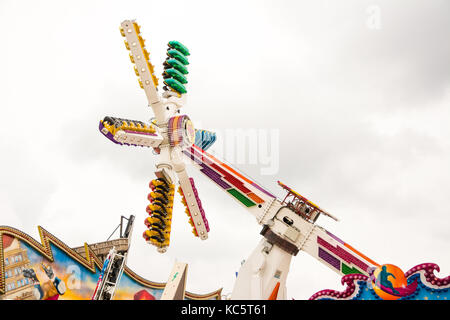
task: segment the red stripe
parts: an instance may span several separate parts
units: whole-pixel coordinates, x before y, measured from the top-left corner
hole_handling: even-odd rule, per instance
[[[358,267],[363,271],[367,273],[368,268],[369,266],[349,253],[344,249],[340,247],[339,246],[335,247],[323,239],[321,237],[317,236],[317,243],[338,256],[347,262],[352,264]]]
[[[232,184],[238,189],[246,194],[249,193],[251,193],[251,190],[245,187],[242,181],[241,181],[237,179],[226,171],[219,167],[217,164],[214,163],[210,165],[218,171],[223,174],[225,180],[226,180]]]
[[[194,148],[207,155],[218,163],[232,172],[245,181],[250,184],[254,183],[253,182],[229,166],[219,160],[210,154],[195,145],[193,145]]]

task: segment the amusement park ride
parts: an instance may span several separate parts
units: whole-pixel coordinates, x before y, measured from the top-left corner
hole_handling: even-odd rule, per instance
[[[158,89],[158,82],[140,31],[140,26],[133,20],[124,20],[120,29],[140,86],[144,91],[154,116],[147,122],[108,116],[99,122],[99,131],[116,144],[152,148],[156,161],[155,177],[150,183],[149,204],[146,209],[148,216],[144,221],[146,228],[143,237],[148,244],[155,246],[158,252],[165,253],[170,245],[172,214],[176,183],[194,235],[207,241],[210,228],[193,179],[188,175],[185,163],[190,163],[222,190],[246,209],[262,227],[260,242],[239,269],[230,299],[287,300],[286,283],[292,257],[303,251],[322,263],[342,277],[342,283],[347,285],[346,291],[322,290],[309,299],[429,299],[450,299],[450,276],[442,279],[436,277],[433,272],[440,269],[436,264],[426,263],[415,266],[405,273],[393,265],[377,263],[316,223],[320,215],[336,220],[337,218],[280,181],[279,185],[287,195],[281,200],[251,178],[207,150],[216,140],[215,133],[195,128],[189,116],[180,112],[186,103],[186,80],[189,50],[178,41],[169,41],[164,67],[162,93]],[[125,266],[134,219],[131,215],[123,232],[121,219],[119,239],[75,248],[71,248],[39,226],[42,244],[20,231],[6,226],[0,226],[0,299],[30,299],[32,290],[49,299],[57,299],[65,294],[64,299],[86,299],[85,291],[89,293],[90,300],[130,299],[220,299],[221,289],[211,294],[201,295],[185,292],[187,264],[177,261],[166,284],[151,282],[140,277]],[[54,283],[63,284],[74,276],[70,271],[75,264],[85,271],[81,277],[86,285],[77,292],[54,289]],[[50,267],[44,270],[51,282],[45,282],[46,276],[39,269],[44,262],[48,264],[53,262],[55,270]],[[28,271],[21,273],[26,266]]]
[[[123,36],[140,85],[144,91],[155,116],[150,123],[113,117],[106,117],[100,122],[99,129],[109,139],[117,144],[150,147],[157,156],[156,179],[149,182],[152,191],[149,195],[150,205],[146,208],[150,216],[144,221],[148,228],[143,235],[147,242],[157,247],[159,252],[165,252],[169,245],[171,220],[175,182],[180,185],[179,191],[195,235],[205,240],[209,231],[209,227],[193,179],[188,176],[182,156],[186,156],[203,174],[248,210],[262,227],[262,238],[253,252],[240,268],[231,297],[237,299],[286,299],[286,281],[292,256],[303,250],[342,276],[351,273],[368,274],[369,268],[377,268],[378,264],[315,223],[321,214],[337,221],[338,219],[281,182],[278,184],[288,193],[282,202],[250,178],[206,151],[215,139],[215,134],[201,130],[195,130],[193,124],[187,115],[180,115],[181,109],[185,104],[186,89],[185,87],[189,52],[186,47],[176,41],[169,42],[163,76],[163,94],[159,95],[158,82],[140,31],[140,26],[134,21],[127,20],[121,23],[120,31]]]
[[[111,117],[106,117],[100,123],[99,129],[107,138],[116,143],[135,146],[152,147],[158,158],[155,174],[157,178],[150,182],[151,192],[148,197],[150,204],[146,209],[150,216],[146,220],[147,230],[144,234],[145,239],[151,244],[156,246],[158,251],[162,253],[166,251],[170,241],[170,234],[175,182],[179,184],[178,192],[182,196],[194,235],[203,240],[208,238],[209,226],[200,200],[193,179],[188,176],[182,157],[182,151],[192,145],[195,140],[195,131],[192,123],[187,115],[180,115],[180,108],[184,105],[186,89],[184,85],[187,81],[185,76],[188,72],[186,68],[189,51],[180,43],[176,41],[169,42],[168,55],[164,65],[164,92],[161,96],[158,91],[158,80],[154,74],[154,67],[149,60],[149,53],[145,47],[144,40],[140,34],[140,28],[135,21],[125,20],[121,25],[121,34],[126,38],[125,45],[130,52],[130,59],[134,65],[134,70],[139,79],[139,84],[144,91],[155,116],[154,120],[149,125],[144,122]]]

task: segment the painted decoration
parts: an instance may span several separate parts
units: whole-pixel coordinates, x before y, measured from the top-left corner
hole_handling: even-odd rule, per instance
[[[26,234],[16,229],[10,227],[0,226],[0,299],[5,300],[90,300],[99,278],[103,263],[85,243],[86,255],[84,258],[42,227],[38,228],[41,239],[40,243]],[[123,275],[117,287],[114,300],[159,300],[166,284],[147,280],[134,273],[131,269],[125,267]],[[200,295],[186,292],[186,299],[220,299],[221,289],[208,294]]]
[[[450,300],[450,276],[443,278],[439,278],[435,276],[434,271],[440,272],[439,265],[432,263],[423,263],[412,268],[403,274],[400,268],[390,264],[383,265],[370,271],[370,275],[358,274],[350,274],[346,275],[342,278],[341,283],[346,286],[344,291],[338,291],[329,289],[320,291],[311,296],[309,300]]]
[[[227,192],[247,208],[264,204],[268,199],[272,200],[276,197],[253,181],[246,177],[230,166],[200,148],[195,144],[191,147],[183,150],[183,153],[192,160],[195,165],[199,166],[201,172],[207,177]]]

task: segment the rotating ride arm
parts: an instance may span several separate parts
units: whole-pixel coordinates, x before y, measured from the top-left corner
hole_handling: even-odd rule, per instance
[[[335,272],[342,276],[350,273],[357,273],[368,274],[368,268],[379,265],[315,223],[321,213],[337,221],[337,218],[280,182],[279,185],[289,193],[282,202],[253,180],[218,158],[207,152],[199,147],[202,143],[201,139],[197,139],[196,144],[182,152],[193,161],[195,165],[202,173],[246,208],[263,227],[261,233],[264,237],[250,256],[240,268],[231,299],[267,299],[271,297],[275,299],[286,299],[286,280],[289,270],[291,257],[297,255],[301,249],[327,266]]]
[[[261,234],[264,237],[240,269],[232,293],[232,299],[266,299],[270,298],[282,300],[287,299],[287,293],[286,282],[292,256],[296,256],[301,249],[341,276],[348,274],[360,273],[369,276],[370,268],[377,267],[378,264],[323,228],[306,219],[284,203],[277,200],[279,208],[272,206],[273,210],[266,216],[273,216],[263,227]]]
[[[198,192],[195,186],[193,178],[189,178],[185,170],[178,172],[178,176],[180,185],[178,191],[182,197],[182,202],[186,208],[185,211],[189,218],[189,222],[193,228],[192,232],[196,237],[200,237],[202,239],[206,239],[207,235],[210,230],[208,221],[206,218],[205,213],[200,200],[198,196]]]
[[[224,161],[197,146],[203,143],[201,139],[196,139],[196,144],[183,150],[183,154],[191,160],[195,167],[199,169],[206,177],[212,181],[235,200],[247,209],[257,220],[259,224],[264,224],[272,218],[271,213],[281,206],[274,195],[265,189],[256,182],[243,174]],[[202,132],[197,132],[198,136]]]
[[[117,144],[157,148],[161,143],[163,139],[161,135],[158,133],[153,125],[147,125],[146,123],[139,121],[126,119],[111,117],[106,117],[99,123],[99,129],[108,139]]]
[[[141,35],[140,26],[133,20],[126,20],[121,24],[120,31],[125,40],[125,47],[130,51],[129,55],[140,86],[144,91],[155,116],[153,121],[149,124],[138,121],[112,117],[106,117],[100,122],[99,129],[107,138],[117,144],[149,147],[153,148],[158,158],[155,174],[157,178],[150,182],[151,191],[148,197],[150,203],[147,209],[149,216],[145,221],[147,228],[143,235],[144,239],[150,244],[156,246],[159,252],[165,252],[169,246],[174,193],[176,181],[180,186],[179,191],[182,196],[182,202],[186,205],[190,223],[194,228],[193,233],[203,240],[208,239],[209,225],[196,188],[193,179],[189,177],[182,159],[182,151],[192,146],[195,140],[195,128],[187,115],[180,115],[180,109],[185,103],[185,95],[187,91],[185,87],[189,52],[187,48],[178,41],[172,41],[168,42],[167,57],[164,63],[163,82],[163,94],[158,93],[158,80],[154,73],[154,68],[149,59],[150,55],[145,46],[145,41]]]
[[[163,103],[162,103],[161,98],[158,92],[158,80],[154,73],[154,68],[149,59],[150,55],[145,46],[145,42],[140,33],[140,26],[134,21],[126,20],[121,23],[120,31],[122,36],[126,38],[125,42],[125,46],[130,52],[130,59],[134,65],[134,69],[137,76],[140,87],[144,90],[150,107],[152,108],[158,124],[164,123],[166,120],[166,116]]]

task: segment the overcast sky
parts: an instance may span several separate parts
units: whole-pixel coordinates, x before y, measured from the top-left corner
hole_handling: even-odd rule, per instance
[[[188,170],[194,178],[211,227],[209,239],[203,242],[192,236],[184,210],[178,198],[175,203],[170,250],[162,256],[142,240],[149,182],[153,177],[155,158],[150,149],[115,146],[98,132],[98,121],[106,115],[145,120],[153,116],[139,87],[118,29],[123,19],[137,19],[159,77],[168,40],[179,40],[191,50],[188,80],[188,104],[185,109],[197,127],[219,130],[254,129],[279,130],[279,171],[272,175],[261,175],[260,165],[242,164],[236,165],[280,197],[284,194],[275,181],[282,181],[342,220],[338,223],[321,216],[318,223],[379,263],[393,263],[405,271],[419,263],[435,261],[441,268],[440,277],[450,275],[450,203],[449,199],[450,181],[450,1],[221,1],[33,1],[0,1],[0,24],[3,31],[0,55],[0,99],[2,123],[0,127],[0,224],[16,227],[38,239],[37,225],[41,225],[72,247],[106,240],[119,221],[120,215],[137,215],[128,263],[131,268],[147,279],[165,283],[176,259],[189,263],[187,291],[206,294],[223,286],[223,294],[230,293],[241,261],[248,257],[259,241],[261,228],[249,213],[193,168]],[[293,259],[287,285],[289,298],[304,299],[324,288],[342,289],[339,276],[303,252]]]

